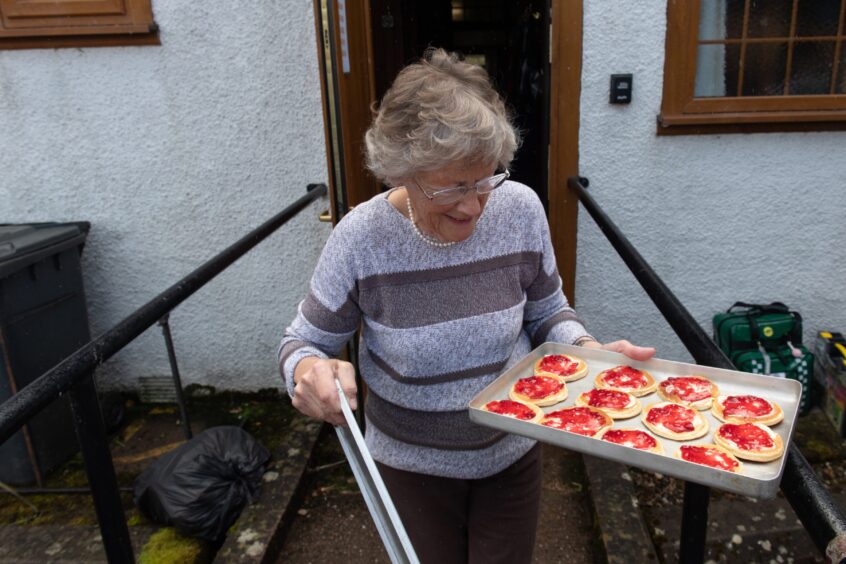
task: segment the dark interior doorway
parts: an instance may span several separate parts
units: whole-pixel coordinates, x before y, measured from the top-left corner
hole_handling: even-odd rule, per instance
[[[549,0],[430,0],[423,2],[408,0],[371,0],[371,23],[375,74],[376,98],[380,99],[399,70],[405,65],[418,59],[429,45],[459,52],[469,61],[485,67],[511,110],[523,137],[522,145],[511,167],[512,178],[528,185],[537,192],[544,205],[548,209],[549,84],[549,4]]]

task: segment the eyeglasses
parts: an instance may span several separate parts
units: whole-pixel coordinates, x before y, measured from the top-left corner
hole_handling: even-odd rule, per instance
[[[437,205],[446,205],[453,204],[463,199],[470,190],[475,190],[477,194],[486,194],[491,192],[502,185],[510,176],[508,169],[503,172],[481,180],[477,182],[472,186],[463,186],[432,190],[431,192],[427,192],[415,178],[414,182],[427,198]]]

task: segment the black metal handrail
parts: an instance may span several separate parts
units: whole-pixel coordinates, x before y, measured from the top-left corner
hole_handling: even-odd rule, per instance
[[[568,183],[601,230],[632,272],[698,364],[730,369],[736,368],[606,214],[587,191],[588,179],[581,177],[569,177]],[[832,562],[840,562],[846,558],[846,517],[797,447],[791,443],[788,449],[781,484],[782,491],[817,547]],[[686,482],[679,557],[680,562],[703,562],[707,529],[707,509],[710,491],[708,487]]]
[[[0,405],[0,445],[7,440],[34,416],[64,393],[69,392],[77,432],[107,557],[110,562],[133,562],[134,558],[110,453],[91,375],[93,371],[149,328],[167,316],[171,311],[229,266],[318,198],[327,194],[327,187],[323,184],[309,184],[307,194],[218,254],[128,316],[114,327],[92,340]]]

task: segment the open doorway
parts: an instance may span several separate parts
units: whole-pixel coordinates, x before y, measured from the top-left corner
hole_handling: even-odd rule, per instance
[[[426,47],[434,46],[461,53],[467,61],[485,67],[512,112],[523,139],[522,144],[511,167],[512,178],[529,186],[537,192],[544,205],[548,210],[549,84],[549,0],[432,0],[425,2],[402,0],[371,0],[370,9],[373,52],[373,65],[376,99],[380,100],[393,79],[402,67],[419,59]]]

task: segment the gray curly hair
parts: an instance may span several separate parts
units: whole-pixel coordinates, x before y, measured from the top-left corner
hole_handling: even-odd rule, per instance
[[[429,47],[419,62],[407,66],[400,72],[374,112],[373,121],[365,136],[367,168],[381,181],[391,186],[418,173],[437,169],[446,164],[459,162],[494,163],[501,168],[506,168],[512,160],[520,142],[520,138],[502,99],[492,86],[487,72],[481,67],[461,61],[457,54]]]

